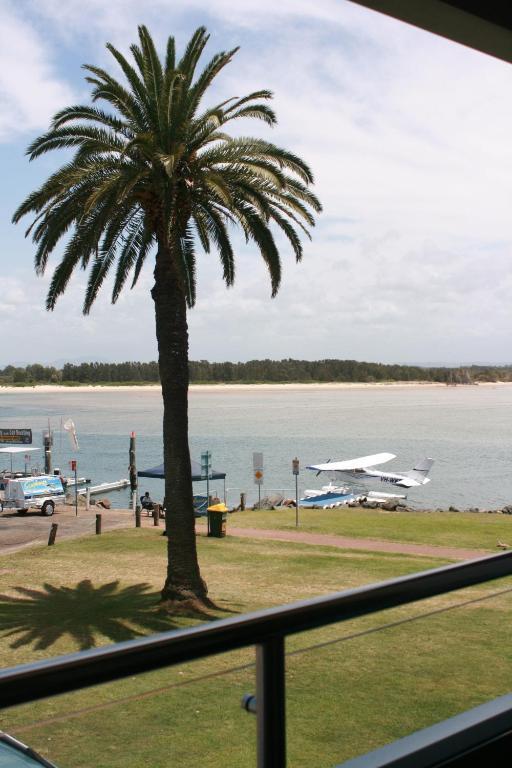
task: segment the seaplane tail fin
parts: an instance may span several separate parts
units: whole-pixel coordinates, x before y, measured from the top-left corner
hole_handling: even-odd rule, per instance
[[[405,473],[406,477],[415,482],[413,484],[423,485],[431,480],[427,477],[434,462],[433,458],[423,458],[415,464],[414,468]]]

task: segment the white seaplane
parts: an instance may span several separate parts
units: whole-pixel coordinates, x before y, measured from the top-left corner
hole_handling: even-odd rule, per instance
[[[375,501],[383,501],[395,499],[405,499],[405,495],[377,492],[362,492],[360,488],[370,481],[379,481],[403,488],[410,488],[422,486],[429,482],[428,474],[434,462],[432,458],[425,458],[417,462],[412,469],[402,472],[385,472],[375,468],[397,457],[392,453],[381,453],[373,455],[342,461],[327,462],[323,464],[310,465],[306,468],[317,472],[328,472],[332,482],[318,490],[306,490],[304,496],[299,502],[306,506],[321,506],[325,507],[340,506],[365,497]],[[339,485],[340,480],[348,485]]]

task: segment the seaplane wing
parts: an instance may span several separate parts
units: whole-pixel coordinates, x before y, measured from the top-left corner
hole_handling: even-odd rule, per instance
[[[318,472],[327,471],[331,472],[340,471],[354,471],[367,469],[389,461],[397,457],[393,454],[389,453],[382,453],[343,461],[307,466],[307,468]]]

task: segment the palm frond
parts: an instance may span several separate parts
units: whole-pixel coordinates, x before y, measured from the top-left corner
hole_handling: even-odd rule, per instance
[[[229,108],[224,111],[226,115],[233,111],[237,110],[245,104],[249,102],[254,101],[258,99],[273,99],[273,93],[269,90],[264,89],[264,90],[255,91],[241,98],[235,99],[233,104]]]
[[[275,112],[269,107],[263,104],[255,104],[253,105],[246,106],[225,116],[223,120],[223,124],[231,120],[246,118],[253,118],[261,120],[271,126],[276,124],[277,120]]]
[[[197,108],[206,91],[214,79],[221,71],[233,58],[239,49],[239,46],[227,52],[223,52],[215,55],[203,71],[191,89],[185,106],[185,114],[187,119],[193,118]]]
[[[110,221],[105,231],[101,250],[97,255],[90,272],[83,308],[84,314],[88,314],[96,297],[116,258],[121,246],[121,253],[118,264],[126,250],[132,248],[144,226],[144,215],[142,211],[129,212],[121,211],[117,218]]]
[[[126,59],[111,43],[107,43],[106,47],[115,59],[121,68],[128,82],[141,110],[146,111],[147,109],[147,95],[144,83],[140,79],[135,70]]]
[[[125,121],[121,120],[114,115],[106,112],[96,107],[81,105],[74,105],[63,109],[56,113],[52,121],[51,125],[53,129],[61,127],[67,123],[73,121],[85,119],[103,125],[128,138],[132,135],[131,129]]]
[[[277,294],[281,280],[281,263],[279,253],[274,240],[271,230],[266,224],[249,206],[243,205],[237,206],[241,216],[241,222],[251,238],[255,242],[268,269],[271,282],[271,293],[272,299]]]
[[[83,65],[84,69],[92,73],[95,77],[86,76],[86,81],[95,86],[92,91],[92,98],[93,102],[103,99],[109,103],[123,115],[127,119],[141,126],[148,127],[147,115],[139,103],[137,98],[106,72],[102,69],[91,65]]]
[[[151,229],[147,227],[142,235],[140,247],[136,257],[134,272],[131,285],[132,290],[134,288],[138,280],[141,271],[147,256],[153,244],[155,237]],[[124,280],[118,283],[117,276],[116,274],[116,281],[114,285],[115,299],[119,295],[120,291],[124,284]],[[126,278],[128,275],[128,271],[126,271]]]
[[[298,262],[302,261],[303,251],[301,241],[296,231],[287,219],[279,214],[274,207],[271,212],[271,218],[275,221],[285,234],[290,243],[295,254],[296,260]]]
[[[146,27],[141,25],[139,28],[139,36],[143,59],[143,67],[142,72],[144,80],[146,93],[149,95],[148,106],[152,120],[152,127],[158,134],[161,140],[161,132],[163,127],[160,123],[160,101],[162,97],[162,87],[164,76],[162,66],[157,53],[152,39]]]
[[[165,65],[165,71],[170,72],[175,70],[175,56],[176,58],[175,42],[174,37],[170,36],[167,42],[166,54]]]
[[[210,241],[208,233],[208,229],[202,209],[196,205],[191,217],[193,221],[200,241],[204,251],[208,254],[210,253]]]
[[[172,244],[175,255],[175,263],[181,279],[181,283],[187,306],[191,309],[194,305],[196,300],[196,264],[195,247],[191,229],[188,224],[183,235],[177,235]]]
[[[193,78],[198,61],[208,41],[209,37],[204,27],[199,27],[194,33],[187,46],[184,54],[180,60],[176,68],[185,76],[185,84],[187,91]]]
[[[27,153],[32,160],[45,153],[57,149],[66,149],[78,146],[87,146],[89,151],[122,152],[125,146],[126,142],[113,132],[87,125],[73,125],[66,127],[53,129],[34,140],[27,149]]]
[[[235,263],[234,254],[225,223],[222,216],[217,212],[213,206],[204,206],[201,210],[202,217],[209,234],[213,239],[217,248],[223,269],[223,277],[228,287],[233,285],[235,276]]]

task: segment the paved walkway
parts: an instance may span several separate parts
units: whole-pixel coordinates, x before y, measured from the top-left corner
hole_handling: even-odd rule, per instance
[[[5,512],[0,515],[0,555],[10,553],[36,544],[47,543],[52,523],[58,523],[57,541],[63,538],[74,538],[95,533],[96,513],[102,513],[102,531],[106,531],[121,528],[134,527],[135,523],[134,513],[129,510],[113,509],[107,510],[97,507],[93,507],[87,512],[84,507],[78,507],[78,516],[75,516],[75,510],[73,506],[64,505],[58,507],[54,515],[50,517],[45,517],[36,512],[23,515]],[[144,527],[154,524],[152,518],[143,513],[141,519]]]
[[[58,507],[58,510],[53,517],[44,517],[37,513],[28,513],[24,516],[8,513],[0,514],[0,556],[36,544],[47,543],[51,524],[58,523],[57,539],[72,538],[94,534],[96,513],[102,512],[102,530],[106,531],[121,528],[134,527],[134,515],[132,511],[116,509],[104,510],[94,507],[87,511],[80,506],[77,517],[73,506]],[[488,551],[379,540],[348,537],[291,530],[281,530],[238,527],[230,526],[228,520],[228,535],[257,539],[294,542],[335,547],[343,549],[404,554],[454,560],[466,560],[478,558],[490,554]],[[153,519],[142,513],[142,527],[153,526]],[[207,528],[202,522],[197,525],[198,533],[204,535]]]
[[[239,528],[228,526],[228,534],[242,537],[304,543],[342,548],[346,549],[407,554],[418,556],[437,557],[444,559],[463,560],[475,559],[490,554],[488,551],[407,543],[347,537],[298,531],[274,530],[251,528]]]

